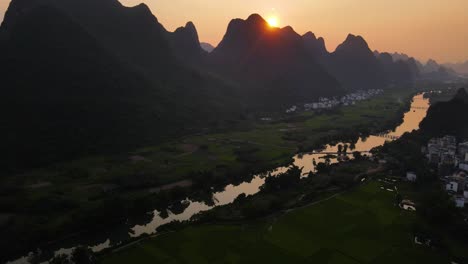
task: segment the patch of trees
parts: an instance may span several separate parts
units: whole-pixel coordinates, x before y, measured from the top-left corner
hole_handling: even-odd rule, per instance
[[[269,175],[265,180],[265,184],[260,188],[264,192],[273,192],[288,189],[294,187],[298,185],[301,179],[302,169],[296,166],[292,166],[287,172],[274,176]]]
[[[429,137],[441,137],[447,135],[453,135],[459,138],[468,138],[468,115],[464,114],[468,112],[468,96],[465,89],[460,89],[454,99],[448,102],[441,102],[431,106],[427,113],[427,117],[421,122],[420,126],[423,133]]]
[[[70,256],[62,254],[55,256],[50,260],[47,255],[44,254],[39,250],[29,255],[28,262],[32,264],[38,264],[48,260],[50,264],[94,264],[98,263],[97,259],[93,251],[89,248],[80,246],[80,247],[75,248],[72,252]]]
[[[242,146],[234,150],[234,154],[235,154],[238,161],[248,163],[254,163],[260,160],[259,159],[256,154],[254,154],[260,150],[258,147],[252,146]]]

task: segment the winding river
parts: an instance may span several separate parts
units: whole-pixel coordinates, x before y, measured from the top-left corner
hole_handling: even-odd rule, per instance
[[[248,182],[244,182],[237,186],[231,185],[226,186],[223,191],[214,194],[214,205],[208,205],[202,202],[185,201],[187,207],[181,214],[174,214],[168,210],[169,215],[162,217],[159,211],[150,212],[147,218],[151,219],[144,224],[132,225],[128,224],[129,229],[122,228],[92,237],[89,236],[64,242],[58,247],[51,249],[55,255],[60,254],[68,254],[78,245],[88,245],[93,251],[98,252],[111,247],[120,245],[129,239],[138,237],[145,234],[151,235],[156,234],[156,229],[160,226],[175,221],[181,221],[190,220],[192,216],[204,211],[207,211],[215,207],[232,203],[240,194],[252,195],[260,192],[260,187],[264,184],[267,173],[254,176],[252,180]],[[412,131],[419,128],[419,123],[425,118],[429,104],[429,100],[424,98],[423,94],[418,94],[413,97],[411,108],[404,116],[403,123],[390,132],[377,135],[372,135],[366,138],[360,138],[355,144],[355,148],[351,151],[367,152],[373,148],[383,145],[386,141],[393,140],[408,132]],[[338,146],[327,145],[324,149],[319,152],[315,152],[304,154],[294,156],[294,165],[303,168],[304,176],[314,170],[313,160],[318,162],[330,153],[334,153],[338,152]],[[289,167],[279,167],[270,173],[274,175],[287,171]],[[28,263],[27,257],[23,257],[14,261],[7,263]],[[332,158],[330,162],[334,163],[338,162],[337,158]],[[349,144],[347,141],[339,144]]]

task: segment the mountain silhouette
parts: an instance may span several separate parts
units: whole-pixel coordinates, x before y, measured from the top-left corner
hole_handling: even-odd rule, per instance
[[[442,65],[447,68],[453,69],[456,73],[461,74],[467,75],[468,73],[468,61],[466,61],[462,63],[449,63]]]
[[[175,55],[181,60],[189,63],[198,62],[206,55],[206,51],[203,50],[200,44],[198,33],[195,26],[192,22],[188,22],[184,27],[180,27],[176,29],[173,33],[169,32],[167,34],[172,48]]]
[[[201,48],[206,51],[206,52],[211,53],[215,48],[212,44],[204,42],[203,42],[201,43],[200,44]]]
[[[420,126],[421,132],[429,137],[440,137],[446,135],[454,135],[460,138],[468,138],[468,116],[463,113],[468,113],[468,95],[465,89],[461,88],[452,100],[447,102],[440,102],[433,105],[429,108],[426,118],[421,122]],[[454,117],[458,117],[455,120]]]
[[[342,85],[351,90],[360,89],[382,88],[386,84],[386,80],[384,70],[364,39],[360,36],[349,34],[345,41],[337,47],[335,51],[330,54],[330,59],[325,63],[329,71],[339,80]]]
[[[320,61],[324,60],[326,58],[323,58],[329,54],[327,50],[326,51],[325,41],[322,37],[316,38],[315,34],[309,31],[310,32],[308,32],[302,36],[305,46],[308,52],[315,58]]]
[[[409,61],[397,60],[395,61],[392,55],[388,53],[384,52],[385,53],[378,53],[377,58],[383,68],[387,81],[391,84],[397,85],[402,84],[413,83],[418,76],[417,66],[411,64],[412,61],[408,60]],[[416,69],[413,68],[416,67]]]
[[[79,153],[95,153],[97,149],[106,147],[109,152],[135,143],[130,141],[134,129],[147,129],[137,135],[144,142],[157,130],[160,123],[168,124],[168,118],[169,96],[154,93],[155,86],[142,75],[122,63],[96,41],[94,37],[59,10],[49,6],[41,5],[33,8],[16,17],[14,23],[9,21],[2,34],[6,34],[0,56],[0,70],[2,74],[2,119],[13,134],[5,130],[1,131],[3,144],[9,155],[1,159],[6,168],[13,169],[39,165],[52,161],[73,158]],[[154,101],[158,102],[160,106],[151,106]],[[147,121],[152,126],[144,126]]]
[[[239,19],[232,20],[229,24],[226,34],[219,45],[209,56],[213,69],[222,74],[240,83],[249,98],[255,98],[259,102],[272,104],[310,101],[319,96],[327,96],[340,94],[341,90],[336,80],[310,55],[305,47],[302,37],[294,31],[291,27],[279,28],[270,27],[266,21],[259,15],[253,14],[245,20]]]
[[[4,173],[13,169],[41,166],[52,162],[71,159],[83,155],[102,153],[115,153],[158,142],[169,136],[187,133],[187,128],[200,126],[222,117],[236,115],[238,104],[232,89],[221,81],[187,67],[178,60],[168,40],[167,32],[144,4],[131,8],[122,6],[117,0],[12,0],[0,29],[0,58],[2,119],[10,129],[1,131],[0,135],[7,157],[3,157],[1,162],[5,169]]]

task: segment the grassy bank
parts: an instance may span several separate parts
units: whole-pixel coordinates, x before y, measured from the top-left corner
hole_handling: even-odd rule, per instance
[[[291,212],[278,218],[265,221],[233,225],[205,225],[189,227],[181,231],[155,238],[109,256],[103,259],[102,263],[128,263],[132,262],[145,263],[251,263],[255,262],[290,263],[441,263],[448,262],[444,257],[429,249],[415,245],[412,241],[411,228],[417,217],[414,213],[403,211],[394,205],[394,193],[380,189],[380,183],[373,181],[355,190],[317,204]]]
[[[186,193],[197,192],[207,186],[215,186],[221,188],[228,183],[240,182],[252,172],[264,171],[288,162],[293,155],[301,150],[307,150],[339,138],[357,136],[358,131],[368,133],[385,129],[400,121],[404,111],[408,106],[410,91],[395,91],[352,106],[339,108],[331,111],[302,113],[268,122],[247,120],[234,124],[232,130],[212,132],[176,139],[167,143],[137,150],[131,153],[122,153],[111,156],[86,158],[0,179],[0,215],[7,215],[8,219],[1,221],[0,229],[6,237],[17,238],[18,243],[7,243],[3,246],[10,248],[10,252],[21,252],[28,248],[37,246],[39,242],[50,241],[60,237],[96,226],[96,223],[104,223],[108,226],[132,214],[140,214],[161,203],[161,197],[151,193],[155,188],[184,180],[192,181],[193,186],[186,185],[185,190],[168,196],[178,199]],[[200,171],[210,172],[196,176],[192,173]]]

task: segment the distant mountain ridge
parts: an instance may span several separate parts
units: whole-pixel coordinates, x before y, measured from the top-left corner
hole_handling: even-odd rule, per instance
[[[325,59],[323,58],[328,55],[328,52],[325,45],[325,40],[321,37],[317,38],[314,33],[310,32],[305,33],[302,37],[306,48],[311,55],[320,60],[321,60]]]
[[[12,0],[0,29],[0,42],[1,118],[9,129],[0,131],[5,154],[1,162],[6,172],[30,166],[39,166],[84,155],[124,151],[195,131],[210,124],[237,118],[246,112],[271,111],[284,111],[285,107],[313,101],[322,96],[337,96],[356,89],[383,88],[393,81],[408,82],[412,80],[403,70],[407,62],[391,63],[385,54],[383,63],[372,52],[363,37],[351,35],[333,52],[327,52],[323,38],[318,38],[310,31],[301,37],[292,27],[272,28],[261,16],[254,14],[245,19],[235,19],[230,22],[222,42],[211,52],[204,51],[194,24],[190,22],[172,32],[167,31],[145,4],[126,8],[117,0]]]
[[[72,159],[79,156],[102,153],[115,153],[158,142],[167,137],[188,133],[191,128],[241,111],[231,89],[221,81],[203,74],[184,65],[174,51],[181,30],[172,35],[166,31],[145,5],[129,8],[123,6],[116,0],[12,0],[0,29],[0,67],[2,96],[0,100],[2,121],[10,129],[0,131],[0,135],[6,155],[1,162],[4,174],[19,168],[39,166],[53,162]],[[198,41],[190,24],[188,24],[188,35],[194,42]],[[169,41],[174,35],[175,43]]]
[[[468,61],[467,61],[463,63],[448,63],[443,65],[444,67],[452,69],[458,73],[459,74],[468,75]]]
[[[206,51],[202,48],[199,39],[197,30],[195,26],[192,22],[188,22],[185,27],[181,27],[177,28],[174,32],[167,32],[168,39],[174,54],[182,61],[191,63],[201,61],[202,57],[206,55]]]
[[[201,48],[207,52],[210,53],[215,49],[215,47],[209,43],[203,42],[201,43],[200,44]]]
[[[279,28],[270,27],[266,21],[259,15],[253,14],[245,20],[235,19],[230,22],[225,35],[220,43],[213,52],[209,54],[209,60],[212,68],[219,73],[235,80],[245,87],[245,94],[266,99],[265,102],[258,101],[258,103],[281,103],[281,104],[310,101],[319,96],[326,96],[337,95],[342,92],[338,83],[306,50],[301,36],[294,31],[291,27]]]
[[[349,34],[344,42],[337,47],[335,51],[330,54],[330,59],[328,63],[328,68],[338,79],[342,83],[353,90],[360,89],[369,89],[377,87],[384,87],[387,82],[382,65],[381,66],[366,42],[362,37]]]

